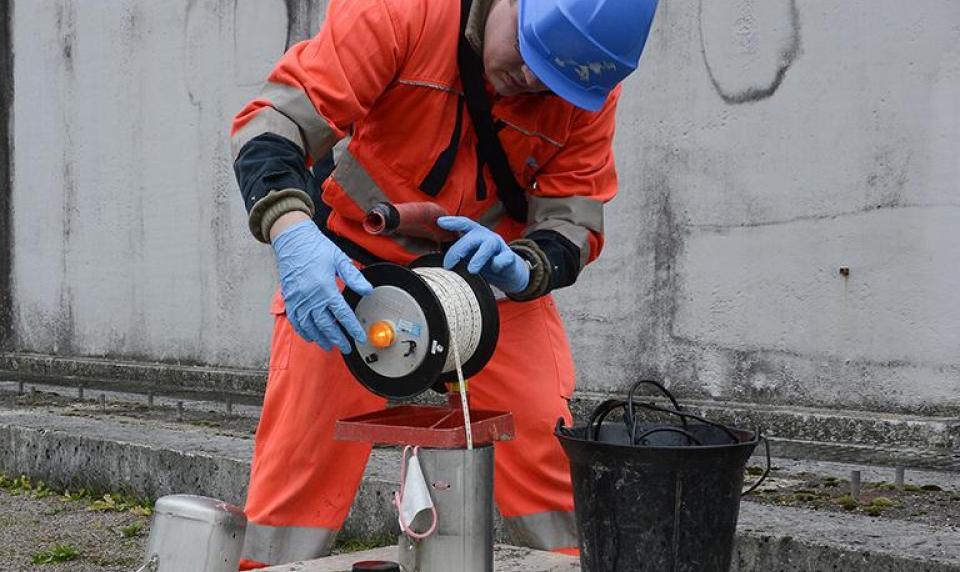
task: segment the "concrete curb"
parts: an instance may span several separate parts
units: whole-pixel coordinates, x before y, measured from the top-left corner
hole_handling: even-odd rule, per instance
[[[58,487],[122,490],[152,497],[175,493],[204,494],[242,505],[252,450],[252,439],[167,423],[149,423],[62,415],[36,410],[0,410],[0,472],[41,478]],[[738,534],[737,571],[804,571],[829,569],[870,572],[960,572],[960,534],[956,529],[846,515],[767,506],[747,502],[742,505]],[[382,539],[396,534],[395,520],[382,515],[392,515],[389,498],[396,487],[397,451],[377,448],[371,458],[364,481],[341,535],[345,537]]]
[[[683,400],[681,405],[692,412],[710,419],[745,428],[760,426],[770,436],[797,440],[882,446],[913,447],[947,453],[960,446],[960,418],[918,415],[912,415],[851,410],[836,410],[795,406],[775,406],[738,402]],[[608,394],[578,391],[570,404],[576,418],[587,419],[591,411],[603,401],[612,397],[623,399],[627,396],[612,396]],[[665,401],[659,396],[642,395],[637,401]]]
[[[804,407],[772,406],[738,402],[683,400],[685,407],[696,413],[737,426],[750,427],[760,426],[773,439],[775,454],[831,460],[903,465],[944,470],[960,470],[960,460],[954,454],[960,450],[960,418]],[[245,370],[156,363],[128,362],[90,358],[75,358],[17,353],[0,353],[0,375],[44,384],[71,385],[82,383],[103,388],[115,387],[119,390],[164,393],[192,393],[201,399],[233,393],[248,401],[258,399],[265,389],[266,371]],[[571,404],[575,419],[582,420],[601,402],[617,395],[578,390]]]
[[[897,414],[850,410],[835,410],[801,407],[771,406],[746,403],[685,400],[681,404],[690,412],[737,427],[750,428],[760,427],[770,439],[773,455],[780,456],[904,466],[942,470],[960,470],[960,459],[955,452],[960,451],[960,418]],[[578,391],[571,403],[574,419],[585,420],[601,402],[616,396],[606,394]],[[664,401],[660,396],[639,396],[640,401]]]
[[[733,569],[744,571],[806,571],[839,570],[847,572],[960,572],[960,530],[935,527],[905,521],[885,521],[850,515],[762,505],[755,503],[743,503],[738,528],[737,549]]]
[[[265,370],[250,370],[142,362],[127,362],[107,359],[66,357],[21,353],[0,353],[0,370],[15,376],[40,377],[53,378],[60,382],[95,380],[108,384],[112,382],[126,386],[137,385],[147,390],[231,392],[262,395],[266,386],[267,374]]]

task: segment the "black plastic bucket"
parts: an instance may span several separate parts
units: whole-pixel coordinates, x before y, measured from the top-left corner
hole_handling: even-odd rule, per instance
[[[731,563],[746,463],[761,438],[760,432],[731,428],[685,412],[659,382],[641,381],[634,385],[627,401],[611,400],[600,405],[586,427],[565,428],[560,420],[555,431],[570,461],[583,572],[728,572]],[[654,384],[671,399],[672,409],[635,401],[634,393],[641,384]],[[669,415],[680,422],[666,423],[640,419],[641,412]],[[623,423],[605,422],[606,418],[617,409],[624,410]],[[766,473],[747,492],[754,490],[766,478]]]

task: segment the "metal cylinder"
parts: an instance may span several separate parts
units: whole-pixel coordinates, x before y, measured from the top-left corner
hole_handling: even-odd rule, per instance
[[[171,495],[160,498],[156,503],[147,548],[145,563],[153,563],[146,569],[158,572],[237,572],[245,535],[246,517],[240,508],[216,499],[191,495]]]
[[[493,483],[494,451],[492,445],[471,449],[421,449],[418,456],[437,512],[438,524],[435,533],[422,541],[413,541],[401,533],[399,544],[399,560],[404,571],[413,572],[493,572]]]

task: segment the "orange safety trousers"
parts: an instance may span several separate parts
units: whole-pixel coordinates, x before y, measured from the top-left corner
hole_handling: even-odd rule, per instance
[[[282,300],[278,292],[270,311],[276,316],[272,344],[269,377],[256,441],[245,511],[249,520],[241,570],[327,555],[352,505],[373,445],[367,443],[334,441],[335,420],[383,409],[387,401],[367,391],[352,377],[338,352],[325,350],[297,336],[284,314]],[[559,417],[572,424],[568,401],[574,390],[574,367],[566,334],[552,295],[526,302],[499,301],[501,328],[496,350],[485,369],[468,381],[472,407],[512,412],[517,432],[513,441],[496,443],[494,497],[514,542],[541,549],[573,553],[577,545],[568,461],[552,432]]]

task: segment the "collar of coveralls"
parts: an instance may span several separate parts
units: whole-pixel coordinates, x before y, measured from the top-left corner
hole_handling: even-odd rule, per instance
[[[485,27],[490,10],[496,0],[473,0],[466,25],[465,36],[473,49],[482,56],[483,52],[483,40]]]

